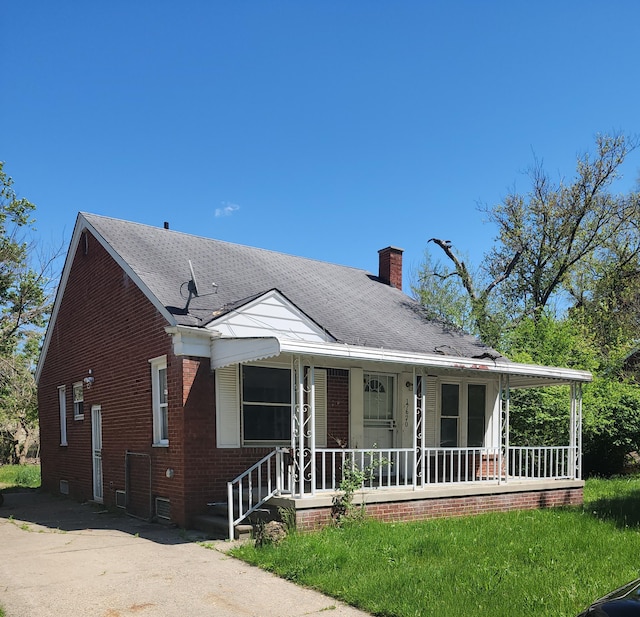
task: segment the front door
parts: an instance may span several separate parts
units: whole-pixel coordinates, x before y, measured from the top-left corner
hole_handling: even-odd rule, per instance
[[[394,417],[395,383],[395,376],[386,374],[364,373],[364,448],[371,448],[388,449],[394,447],[395,421]]]
[[[102,432],[101,405],[93,405],[91,410],[92,414],[92,444],[93,476],[93,497],[96,502],[103,503],[103,484],[102,461]]]

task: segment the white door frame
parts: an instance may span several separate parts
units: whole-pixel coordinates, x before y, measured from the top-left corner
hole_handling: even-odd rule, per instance
[[[92,405],[91,409],[92,425],[92,458],[93,480],[93,498],[95,502],[103,503],[103,482],[102,459],[102,417],[100,405]]]
[[[388,397],[388,402],[391,404],[390,415],[386,415],[378,419],[370,419],[363,416],[364,447],[371,447],[375,446],[382,449],[394,448],[396,444],[396,438],[397,388],[398,378],[397,374],[374,371],[367,371],[363,374],[374,377],[372,381],[377,381],[377,377],[390,381],[385,384],[392,387],[392,392]],[[388,439],[391,443],[385,443]],[[363,403],[366,397],[364,394]]]

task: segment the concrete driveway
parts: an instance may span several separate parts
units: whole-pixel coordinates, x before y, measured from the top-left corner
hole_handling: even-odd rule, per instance
[[[230,557],[224,553],[225,543],[215,543],[212,551],[197,543],[197,536],[169,527],[143,522],[123,515],[113,514],[89,504],[81,504],[37,492],[26,492],[5,494],[5,504],[0,509],[0,603],[8,617],[94,616],[101,617],[196,617],[208,615],[219,617],[292,617],[320,615],[338,617],[362,617],[366,614],[316,592],[302,588]]]

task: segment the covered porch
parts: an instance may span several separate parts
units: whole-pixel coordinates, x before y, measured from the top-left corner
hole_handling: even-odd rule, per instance
[[[410,358],[405,354],[339,345],[301,343],[271,339],[274,348],[266,355],[262,338],[260,358],[276,357],[289,363],[291,374],[291,444],[277,447],[250,468],[228,483],[229,534],[232,538],[234,526],[266,504],[295,509],[299,527],[312,529],[330,521],[334,498],[339,495],[345,469],[362,471],[363,482],[353,501],[364,504],[370,515],[387,520],[405,520],[497,510],[576,504],[582,501],[581,453],[582,385],[592,377],[584,371],[510,363],[504,359],[471,359],[415,354]],[[544,387],[551,385],[566,385],[570,391],[568,443],[554,445],[521,446],[510,443],[511,391],[516,388]],[[350,371],[349,441],[336,447],[323,445],[317,434],[322,395],[318,391],[318,376],[328,364]],[[393,398],[393,417],[367,415],[367,384],[371,385],[371,375],[393,375],[396,386]],[[485,405],[483,419],[474,425],[471,402],[480,390]],[[367,442],[366,425],[374,437],[381,428],[396,436],[388,443]],[[233,346],[238,361],[256,362],[245,342],[243,358],[238,359],[239,346]],[[458,412],[446,409],[454,392],[459,394]],[[212,354],[213,363],[226,361]]]

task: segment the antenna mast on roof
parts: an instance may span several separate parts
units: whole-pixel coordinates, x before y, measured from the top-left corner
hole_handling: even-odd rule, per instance
[[[200,297],[200,295],[194,269],[191,260],[188,260],[188,262],[190,273],[190,280],[186,283],[188,292],[189,293],[184,310],[185,313],[188,313],[189,307],[191,300],[195,297]],[[211,295],[217,293],[217,283],[212,283],[214,291],[209,294],[203,294],[206,295]]]
[[[195,274],[191,260],[188,260],[189,268],[191,277],[187,284],[188,293],[189,293],[185,307],[185,313],[188,313],[190,303],[193,297],[198,297],[198,288],[196,279]]]

